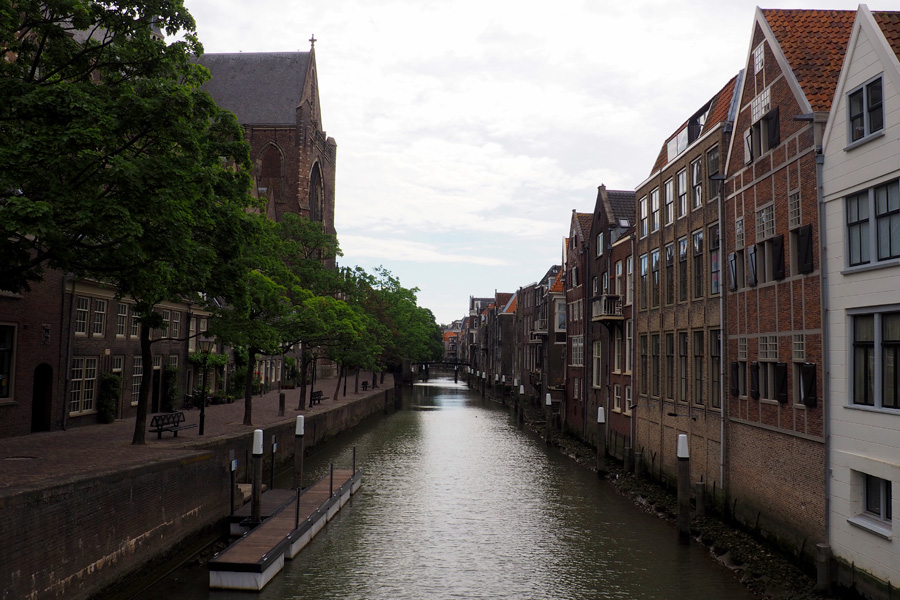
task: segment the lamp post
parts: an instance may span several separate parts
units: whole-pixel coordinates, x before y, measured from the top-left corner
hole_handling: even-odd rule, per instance
[[[199,346],[200,350],[203,355],[203,372],[202,383],[203,391],[201,399],[199,426],[199,435],[204,435],[205,413],[205,408],[207,400],[207,376],[208,358],[210,353],[214,346],[215,341],[204,339],[199,341]]]

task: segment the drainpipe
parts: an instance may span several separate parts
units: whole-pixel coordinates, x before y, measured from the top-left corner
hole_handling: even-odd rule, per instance
[[[636,398],[636,392],[633,375],[634,373],[634,359],[633,347],[635,338],[633,334],[632,339],[632,347],[625,347],[625,351],[630,354],[625,359],[631,367],[632,378],[630,383],[632,395],[631,404],[635,408],[630,408],[630,438],[632,461],[632,468],[637,470],[637,466],[635,456],[636,452],[635,425],[635,410],[637,406]],[[630,243],[631,247],[632,267],[632,289],[634,280],[634,256],[635,234],[632,234]],[[635,295],[632,290],[632,320],[632,331],[634,334],[634,305]],[[625,266],[626,286],[628,281],[627,272],[627,261]],[[627,296],[628,290],[625,290]]]

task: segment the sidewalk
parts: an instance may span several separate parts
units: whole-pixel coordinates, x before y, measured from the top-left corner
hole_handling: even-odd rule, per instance
[[[177,438],[166,432],[159,440],[156,433],[150,433],[150,415],[147,420],[146,446],[132,446],[135,418],[121,419],[111,424],[89,425],[68,430],[39,433],[0,440],[0,498],[35,489],[58,485],[65,482],[153,462],[183,457],[202,450],[210,441],[247,434],[256,428],[264,428],[276,423],[293,422],[298,414],[315,415],[366,397],[374,396],[393,386],[393,376],[388,376],[379,388],[353,393],[354,378],[347,378],[347,396],[332,397],[337,380],[333,378],[321,380],[315,385],[328,399],[314,407],[298,411],[300,388],[283,390],[286,396],[285,415],[278,417],[279,394],[277,390],[252,398],[252,427],[243,425],[244,401],[238,398],[231,404],[206,406],[204,435],[200,436],[197,428],[180,431]],[[185,410],[186,424],[199,423],[199,409]],[[307,402],[311,389],[307,386]]]

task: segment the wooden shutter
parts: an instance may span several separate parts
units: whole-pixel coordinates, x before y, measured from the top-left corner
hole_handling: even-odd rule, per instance
[[[744,136],[744,150],[745,154],[744,159],[744,163],[747,164],[751,163],[753,160],[753,154],[752,147],[753,149],[752,138],[752,127],[746,130]]]
[[[729,272],[730,275],[729,286],[730,291],[734,291],[737,290],[737,269],[736,254],[731,252],[728,256]]]
[[[813,271],[814,267],[814,262],[812,236],[812,225],[808,225],[801,226],[797,231],[797,248],[798,270],[801,273],[809,273]]]
[[[738,362],[731,362],[731,387],[730,385],[731,396],[738,397],[740,392],[739,375],[740,371]]]
[[[751,245],[748,249],[748,286],[757,286],[757,262],[756,247]]]
[[[801,402],[808,407],[815,407],[817,398],[816,385],[816,367],[815,363],[804,363],[800,365],[800,386]]]
[[[780,132],[779,109],[776,107],[768,113],[766,117],[768,140],[768,149],[773,149],[780,144]]]
[[[759,385],[759,379],[760,367],[758,362],[751,362],[750,367],[750,396],[755,399],[760,398]]]
[[[782,234],[772,239],[773,263],[773,278],[777,280],[781,280],[785,278],[784,240],[784,235]]]
[[[776,363],[774,375],[775,381],[775,396],[778,401],[784,403],[788,401],[788,371],[786,363]]]

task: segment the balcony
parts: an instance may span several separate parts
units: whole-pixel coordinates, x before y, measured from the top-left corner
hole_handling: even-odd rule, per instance
[[[532,334],[547,334],[547,318],[540,318],[535,320],[532,330]]]
[[[620,321],[624,319],[622,312],[622,300],[620,296],[616,295],[609,295],[605,294],[592,302],[592,313],[591,320],[595,322],[610,321]]]

